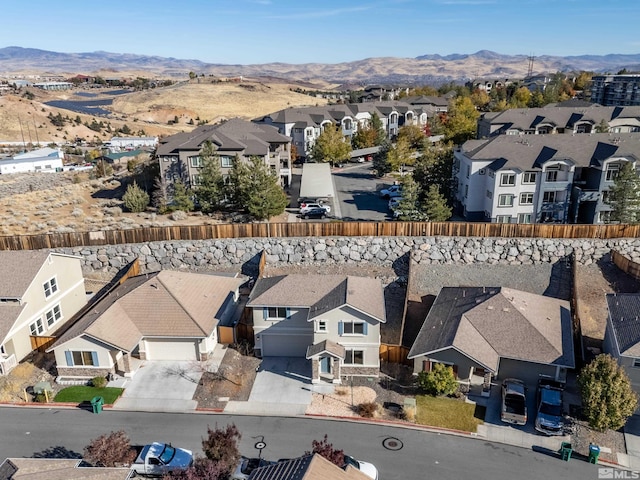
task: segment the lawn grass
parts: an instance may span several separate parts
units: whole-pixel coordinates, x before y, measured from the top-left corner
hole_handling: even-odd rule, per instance
[[[99,388],[88,386],[71,386],[61,390],[55,397],[53,401],[56,402],[64,402],[77,403],[88,402],[96,396],[100,396],[104,398],[104,404],[113,404],[118,397],[123,393],[123,389],[111,387]]]
[[[445,397],[434,397],[426,395],[421,395],[416,397],[417,410],[416,419],[416,423],[432,426],[452,429],[470,432],[477,432],[477,426],[484,423],[484,418],[485,408],[477,405],[465,402],[461,400]]]

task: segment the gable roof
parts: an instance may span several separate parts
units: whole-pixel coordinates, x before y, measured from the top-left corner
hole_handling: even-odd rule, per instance
[[[143,336],[199,338],[209,336],[217,325],[221,307],[243,282],[241,278],[210,274],[201,274],[168,270],[129,278],[96,304],[55,342],[49,351],[72,339],[84,334],[125,351],[131,351]]]
[[[28,250],[8,251],[2,250],[0,253],[0,298],[19,298],[23,296],[48,257],[53,254],[46,250]]]
[[[557,299],[503,287],[443,287],[434,302],[410,351],[408,358],[415,358],[449,348],[454,348],[496,372],[500,357],[545,364],[552,364],[571,368],[575,367],[571,325],[570,307],[567,301]]]
[[[640,357],[640,294],[634,293],[626,294],[606,294],[606,298],[609,315],[609,319],[613,328],[614,339],[620,355],[632,357]]]
[[[339,358],[344,359],[346,354],[346,349],[341,345],[337,343],[327,339],[310,346],[307,349],[306,358],[309,359],[320,354],[324,353],[328,353],[334,356]]]
[[[309,309],[309,319],[315,318],[331,310],[347,305],[372,317],[382,322],[386,321],[384,294],[380,280],[371,278],[340,275],[315,275],[294,274],[260,278],[256,283],[247,304],[248,307],[296,307]]]
[[[249,476],[249,480],[338,480],[342,479],[347,480],[371,480],[365,474],[350,465],[344,470],[318,454],[304,456],[255,469]]]

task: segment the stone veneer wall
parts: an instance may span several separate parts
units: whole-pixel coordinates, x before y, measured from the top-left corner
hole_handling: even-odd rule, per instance
[[[414,263],[421,264],[523,264],[552,263],[573,253],[578,263],[587,265],[599,260],[613,249],[634,261],[640,261],[640,239],[630,238],[600,240],[596,239],[493,238],[465,237],[301,237],[297,238],[263,238],[217,239],[194,241],[168,241],[106,246],[92,246],[53,249],[57,252],[83,257],[83,269],[85,273],[98,272],[114,273],[138,257],[142,273],[164,269],[183,269],[198,271],[235,268],[240,269],[243,264],[256,261],[261,252],[265,251],[267,264],[276,266],[297,265],[317,266],[323,264],[363,264],[390,265],[409,251]]]

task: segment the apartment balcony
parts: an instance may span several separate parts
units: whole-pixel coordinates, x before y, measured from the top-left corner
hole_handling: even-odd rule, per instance
[[[17,361],[15,355],[11,354],[10,356],[0,356],[0,375],[4,376],[8,374],[16,365],[17,367]]]
[[[562,201],[558,202],[543,202],[541,206],[541,212],[548,213],[564,212],[566,204],[566,202]]]
[[[578,197],[578,201],[581,202],[596,202],[600,200],[601,196],[601,192],[597,190],[581,190],[579,193]]]

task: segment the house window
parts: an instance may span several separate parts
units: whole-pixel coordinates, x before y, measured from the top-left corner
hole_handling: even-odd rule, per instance
[[[272,320],[276,320],[285,319],[287,316],[287,309],[284,307],[268,307],[267,310],[267,319]]]
[[[549,182],[556,182],[558,177],[558,171],[556,170],[546,171],[546,181]]]
[[[543,195],[543,202],[548,203],[556,203],[557,199],[557,191],[545,191]]]
[[[503,194],[498,196],[498,206],[501,207],[512,207],[514,203],[514,195],[508,194]]]
[[[518,223],[527,224],[533,223],[532,222],[532,214],[530,213],[520,213],[522,214],[518,214]]]
[[[30,334],[33,335],[39,335],[43,333],[44,331],[43,323],[41,317],[34,322],[30,325]]]
[[[496,218],[496,222],[499,223],[511,223],[511,216],[507,215],[498,215]]]
[[[515,179],[516,177],[514,173],[503,173],[502,175],[501,173],[501,178],[500,185],[503,186],[515,186]]]
[[[189,159],[191,167],[198,168],[202,167],[202,160],[200,156],[190,156]]]
[[[520,198],[520,204],[523,205],[532,205],[533,203],[534,198],[534,194],[532,193],[521,193]]]
[[[634,358],[633,361],[633,367],[640,367],[640,358]]]
[[[360,350],[346,350],[345,354],[344,365],[364,365],[364,351]]]
[[[58,290],[56,277],[53,277],[43,285],[45,296],[47,298],[51,296],[57,292]]]
[[[221,166],[224,168],[229,168],[233,166],[233,161],[232,157],[228,156],[221,156],[220,158],[221,162]]]
[[[366,335],[367,331],[366,332],[367,328],[364,322],[354,322],[346,321],[341,323],[342,329],[339,333],[341,335]]]
[[[97,356],[97,352],[89,351],[74,351],[68,353],[71,353],[72,361],[72,365],[68,366],[98,366]]]
[[[316,332],[327,332],[327,322],[324,320],[320,320],[316,321]]]
[[[51,310],[47,311],[45,315],[48,327],[52,326],[55,323],[62,318],[62,315],[60,305],[55,305]]]
[[[608,168],[607,167],[605,179],[607,181],[614,181],[617,176],[619,172],[619,168],[617,165],[613,165]]]
[[[536,182],[536,172],[524,172],[522,178],[522,183],[525,184],[535,184]]]

